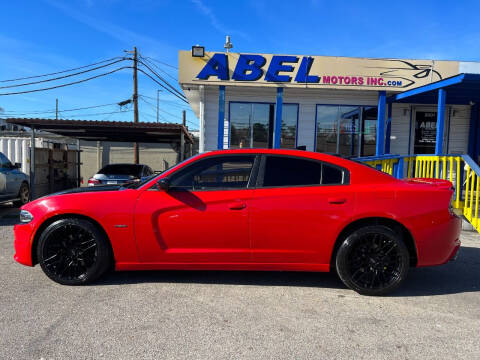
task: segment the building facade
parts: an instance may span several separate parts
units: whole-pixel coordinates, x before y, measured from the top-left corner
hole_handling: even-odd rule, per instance
[[[199,152],[217,149],[255,147],[288,148],[303,147],[311,151],[326,152],[355,157],[385,154],[427,154],[436,152],[461,154],[468,153],[469,133],[473,104],[447,104],[443,107],[442,134],[437,137],[437,120],[439,116],[437,104],[388,102],[393,96],[464,73],[480,73],[480,63],[451,61],[396,59],[376,59],[318,56],[227,53],[207,53],[202,57],[193,56],[191,51],[179,51],[179,82],[200,122]]]

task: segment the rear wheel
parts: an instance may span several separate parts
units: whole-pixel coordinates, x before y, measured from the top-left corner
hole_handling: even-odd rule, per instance
[[[337,253],[336,260],[336,267],[338,275],[345,285],[363,295],[385,295],[396,289],[405,280],[409,267],[409,254],[405,244],[400,236],[389,228],[384,226],[375,225],[358,229],[349,235],[342,243]]]
[[[18,196],[19,200],[15,201],[14,204],[16,206],[21,206],[25,204],[29,201],[30,197],[30,191],[29,186],[25,181],[21,186],[19,190]]]
[[[111,261],[110,250],[105,236],[94,224],[87,220],[74,218],[66,218],[54,222],[47,227],[43,232],[40,237],[37,249],[37,257],[41,267],[45,274],[54,281],[64,285],[79,285],[89,283],[99,278],[109,267]]]

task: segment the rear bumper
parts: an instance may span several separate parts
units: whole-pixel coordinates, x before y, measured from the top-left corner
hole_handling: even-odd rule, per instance
[[[32,257],[32,245],[31,241],[32,237],[32,226],[29,224],[18,224],[14,226],[14,250],[15,248],[14,260],[24,265],[29,266],[33,266]]]
[[[418,236],[415,236],[418,254],[418,260],[417,267],[427,266],[440,265],[456,258],[459,249],[461,245],[460,238],[462,219],[454,215],[448,214],[449,215],[440,220],[432,221],[430,225],[420,230]]]

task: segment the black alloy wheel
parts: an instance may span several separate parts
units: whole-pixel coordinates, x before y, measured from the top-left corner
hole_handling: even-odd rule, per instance
[[[409,254],[405,244],[401,236],[388,227],[384,226],[375,225],[365,227],[357,230],[350,234],[342,243],[337,253],[336,262],[337,273],[345,285],[363,295],[385,295],[396,289],[405,280],[409,267]]]
[[[48,277],[57,282],[64,285],[78,285],[90,283],[102,275],[109,267],[111,259],[110,250],[105,235],[91,222],[83,219],[71,218],[66,218],[54,222],[47,227],[43,232],[40,237],[37,250],[37,257],[42,269]]]

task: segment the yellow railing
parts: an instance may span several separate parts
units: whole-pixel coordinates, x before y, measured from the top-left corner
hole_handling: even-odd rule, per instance
[[[399,158],[386,158],[388,159],[370,160],[364,161],[364,163],[372,167],[376,168],[381,167],[380,170],[391,175],[395,175],[393,173],[394,169],[394,165],[398,164],[399,160]]]
[[[454,198],[452,204],[458,214],[463,215],[479,233],[480,231],[479,206],[480,190],[480,167],[467,155],[447,155],[437,156],[419,155],[417,156],[394,156],[383,158],[364,158],[359,160],[373,167],[378,168],[385,172],[398,178],[432,178],[449,180],[453,185],[455,189]]]

